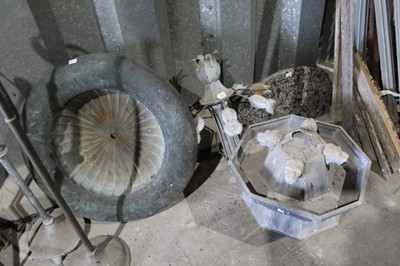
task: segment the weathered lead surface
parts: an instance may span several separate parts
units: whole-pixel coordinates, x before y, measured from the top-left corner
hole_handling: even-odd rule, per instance
[[[365,193],[371,162],[345,131],[341,127],[326,123],[318,122],[318,133],[302,132],[298,130],[306,119],[298,116],[290,115],[254,125],[249,127],[242,138],[238,148],[228,162],[229,166],[241,187],[243,192],[243,199],[251,210],[254,217],[260,226],[300,239],[304,238],[332,227],[338,223],[338,215],[360,205],[365,200]],[[256,141],[257,133],[267,130],[280,130],[288,132],[285,138],[277,145],[283,149],[267,150]],[[324,141],[340,146],[343,151],[348,154],[348,160],[342,165],[330,164],[328,168],[322,152],[326,147]],[[287,169],[283,170],[287,158],[296,158],[304,160],[304,171],[302,176],[292,184],[282,181]],[[309,137],[312,141],[305,146]],[[302,138],[295,137],[300,133]]]
[[[61,192],[67,202],[74,211],[92,219],[112,221],[125,221],[147,217],[154,214],[170,203],[186,186],[193,172],[197,153],[197,147],[196,134],[193,119],[186,105],[181,97],[168,82],[157,76],[151,71],[129,61],[125,57],[108,54],[96,54],[78,57],[76,63],[58,68],[37,86],[33,90],[26,103],[25,114],[26,132],[53,178],[60,187]],[[100,194],[98,188],[94,191],[85,189],[77,184],[59,164],[55,143],[51,141],[53,130],[52,124],[54,119],[71,99],[78,95],[104,89],[108,87],[120,93],[125,94],[144,105],[155,117],[161,129],[165,144],[162,163],[156,174],[152,175],[146,186],[131,191],[127,188],[124,194],[105,196]],[[118,130],[109,132],[109,140],[118,139]],[[136,155],[146,157],[136,145],[134,149]],[[107,107],[108,100],[102,102],[103,108]],[[131,122],[137,127],[143,124]],[[80,160],[83,156],[76,156],[75,160]],[[139,140],[145,142],[145,135]],[[93,105],[94,113],[98,105]],[[123,116],[128,116],[130,112],[125,112]],[[125,122],[123,126],[133,125]],[[109,114],[114,111],[107,108]],[[140,118],[138,122],[146,122]],[[93,183],[94,179],[86,180]],[[100,122],[95,126],[102,126]],[[141,137],[141,133],[134,136]],[[147,139],[154,144],[154,140]],[[88,183],[86,188],[92,187]],[[101,171],[108,170],[97,168]],[[148,147],[147,144],[140,147]],[[43,184],[37,183],[43,188]]]
[[[95,91],[90,95],[78,95],[72,100],[84,106],[77,106],[70,103],[55,118],[53,134],[59,164],[70,178],[77,184],[86,190],[105,196],[117,196],[137,190],[149,184],[152,178],[160,170],[165,152],[165,144],[161,128],[153,114],[142,104],[129,97],[129,95],[113,91],[101,90],[103,91]]]

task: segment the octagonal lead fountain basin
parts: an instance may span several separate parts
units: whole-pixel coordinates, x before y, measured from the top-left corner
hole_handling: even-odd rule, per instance
[[[290,115],[276,119],[249,126],[242,138],[234,154],[228,162],[230,168],[243,190],[242,196],[257,222],[262,227],[271,230],[299,239],[303,239],[309,236],[336,226],[339,221],[340,214],[362,204],[365,194],[367,180],[371,164],[370,160],[345,131],[342,127],[317,121],[318,133],[326,143],[331,143],[341,147],[349,156],[348,160],[342,165],[319,165],[314,167],[321,167],[320,173],[333,170],[335,174],[329,178],[330,186],[324,193],[310,199],[290,197],[280,193],[272,185],[271,176],[265,174],[265,161],[269,152],[267,148],[260,145],[257,140],[257,133],[264,132],[268,130],[279,130],[286,133],[299,129],[306,118]],[[321,175],[321,178],[327,178],[327,175]],[[283,168],[286,162],[281,162]]]

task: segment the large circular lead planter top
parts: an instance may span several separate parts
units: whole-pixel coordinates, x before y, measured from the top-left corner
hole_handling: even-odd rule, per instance
[[[197,154],[196,135],[191,115],[181,97],[170,84],[152,72],[122,57],[109,54],[95,54],[78,57],[76,63],[56,68],[33,89],[26,102],[24,115],[26,131],[33,144],[70,207],[76,212],[88,218],[107,221],[127,221],[148,217],[158,212],[169,204],[184,189],[192,175]],[[34,170],[34,176],[40,187],[51,196]]]

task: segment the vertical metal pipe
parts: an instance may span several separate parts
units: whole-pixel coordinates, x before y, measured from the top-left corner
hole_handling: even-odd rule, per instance
[[[367,0],[357,0],[359,1],[355,1],[355,16],[354,20],[355,36],[355,47],[363,56],[365,59],[366,53],[367,32],[369,9],[369,1]]]
[[[6,145],[0,144],[0,162],[8,173],[10,177],[14,180],[17,185],[22,191],[32,205],[38,213],[42,219],[45,225],[53,223],[53,218],[47,213],[36,197],[30,189],[14,166],[7,157],[8,148]]]
[[[51,193],[54,199],[58,205],[62,210],[67,219],[70,223],[81,240],[84,245],[85,245],[89,252],[95,252],[95,247],[93,246],[74,216],[71,210],[65,201],[62,197],[55,184],[26,134],[19,122],[17,118],[9,106],[8,107],[7,101],[4,95],[6,95],[3,87],[0,82],[0,110],[9,126],[19,143],[28,158],[38,173],[40,177],[48,189]]]
[[[377,1],[374,1],[375,5],[375,11],[378,39],[379,54],[380,58],[381,67],[382,83],[383,89],[387,90],[396,91],[395,87],[394,62],[391,31],[390,25],[390,21],[387,0],[381,0]],[[388,111],[391,118],[396,127],[399,121],[397,110],[396,102],[393,96],[388,95],[387,104]]]
[[[395,30],[396,49],[397,59],[397,66],[398,72],[397,70],[398,78],[398,84],[400,84],[400,41],[400,4],[398,0],[396,0],[393,2],[394,6],[394,12]]]
[[[225,157],[229,159],[233,154],[239,142],[239,140],[238,136],[230,137],[226,135],[223,128],[222,115],[222,109],[223,111],[221,104],[211,105],[210,110],[211,112],[215,122],[217,126],[218,135],[219,135],[223,149],[223,154],[224,152]]]

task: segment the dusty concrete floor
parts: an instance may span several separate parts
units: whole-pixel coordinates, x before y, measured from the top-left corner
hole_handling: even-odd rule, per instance
[[[240,189],[233,176],[228,169],[226,161],[222,159],[213,173],[201,186],[186,198],[182,197],[174,206],[150,218],[124,224],[91,222],[89,237],[105,234],[120,236],[129,246],[133,265],[399,265],[400,243],[400,175],[395,175],[389,182],[372,172],[369,178],[366,201],[362,206],[342,215],[339,225],[332,229],[300,241],[269,231],[260,229],[241,198]],[[19,258],[13,254],[11,246],[0,254],[0,261],[6,265],[13,265],[13,260],[22,265],[55,265],[50,261],[40,261],[28,253],[25,234],[19,238]]]

